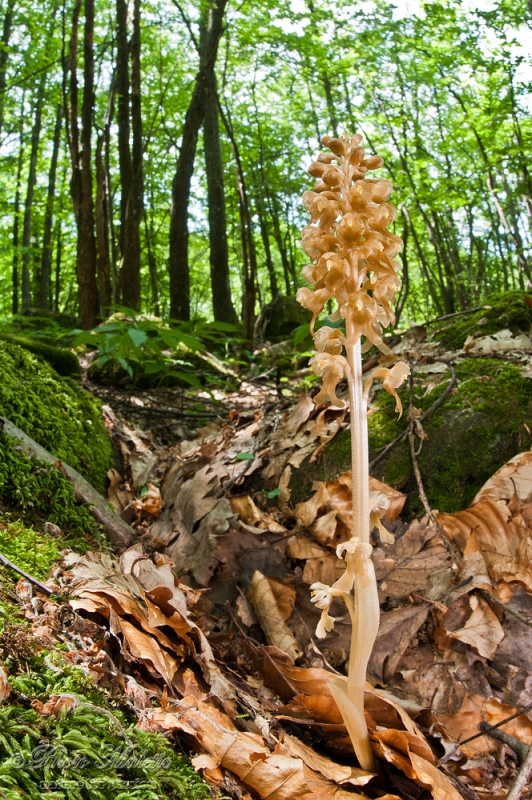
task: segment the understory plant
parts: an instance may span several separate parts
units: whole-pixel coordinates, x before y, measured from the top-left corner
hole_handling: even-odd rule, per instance
[[[337,384],[345,378],[348,384],[351,424],[352,483],[352,536],[337,547],[337,555],[346,561],[346,571],[331,587],[318,582],[311,586],[313,601],[322,612],[316,635],[322,639],[332,629],[336,620],[328,613],[335,597],[344,601],[352,621],[352,635],[347,678],[331,679],[331,691],[340,710],[361,767],[374,772],[375,764],[364,716],[364,689],[367,664],[377,635],[379,623],[379,605],[370,538],[371,529],[378,526],[382,540],[389,542],[393,539],[379,521],[387,506],[385,495],[369,492],[367,397],[374,377],[383,379],[383,387],[396,398],[396,411],[402,411],[396,390],[410,372],[408,366],[400,361],[390,369],[380,366],[363,382],[362,354],[374,346],[387,355],[391,353],[383,340],[383,329],[395,322],[392,305],[399,284],[397,255],[402,245],[401,239],[387,230],[396,216],[395,208],[387,201],[393,190],[389,180],[366,178],[367,172],[383,166],[380,156],[366,157],[359,134],[351,137],[332,138],[326,135],[321,141],[331,152],[321,153],[307,171],[317,179],[313,191],[304,192],[303,202],[312,219],[302,232],[302,247],[313,263],[304,267],[303,276],[314,288],[301,288],[296,296],[299,302],[313,313],[310,327],[317,351],[310,362],[315,373],[323,379],[322,389],[314,399],[318,404],[329,398],[334,406],[343,407],[344,403],[336,395]],[[329,317],[330,322],[345,321],[345,329],[324,325],[315,331],[314,324],[326,305],[333,301],[337,307]]]

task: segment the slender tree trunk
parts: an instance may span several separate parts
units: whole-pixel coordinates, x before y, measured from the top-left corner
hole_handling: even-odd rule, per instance
[[[61,278],[62,242],[62,237],[61,222],[58,220],[57,242],[56,251],[55,274],[54,308],[57,313],[59,309],[60,286]]]
[[[94,229],[94,210],[92,189],[91,142],[94,100],[94,60],[93,47],[94,25],[94,0],[85,0],[84,53],[84,82],[80,129],[78,114],[78,96],[77,63],[79,19],[81,8],[81,0],[75,0],[73,13],[69,60],[70,78],[70,111],[69,118],[70,145],[72,166],[71,193],[77,225],[77,239],[76,268],[82,327],[88,329],[95,326],[99,315],[98,292],[96,277],[97,256]]]
[[[118,156],[120,175],[120,190],[121,194],[120,211],[120,229],[119,244],[122,261],[124,256],[127,222],[127,210],[131,189],[131,163],[130,140],[129,97],[130,92],[129,69],[129,54],[127,20],[128,7],[127,0],[116,0],[116,62],[115,81],[117,100]]]
[[[13,256],[12,279],[12,313],[16,315],[19,311],[19,278],[20,244],[19,234],[20,222],[20,208],[22,177],[22,170],[24,161],[25,145],[24,116],[25,93],[23,92],[20,121],[20,137],[17,164],[16,190],[15,195],[13,228]]]
[[[215,0],[209,9],[204,44],[200,49],[200,62],[192,96],[185,118],[180,152],[177,167],[172,186],[172,197],[170,227],[170,245],[169,266],[170,288],[170,315],[175,319],[189,320],[190,316],[190,282],[188,256],[188,209],[191,181],[197,144],[198,134],[204,119],[206,102],[217,56],[218,46],[223,30],[223,19],[227,0]]]
[[[262,198],[258,192],[255,201],[259,218],[259,222],[264,251],[270,286],[271,299],[274,300],[279,296],[279,290],[272,257],[270,243],[269,232]]]
[[[153,252],[152,242],[153,234],[153,227],[148,222],[148,213],[146,209],[144,213],[145,237],[147,249],[149,271],[152,296],[152,303],[155,315],[158,316],[160,315],[158,287],[157,266],[155,256]]]
[[[222,119],[231,143],[235,159],[237,178],[237,193],[239,204],[243,265],[242,323],[243,327],[243,336],[246,341],[253,343],[255,315],[257,265],[256,253],[249,202],[240,153],[231,121],[228,115],[220,108]]]
[[[123,305],[138,310],[140,303],[140,278],[141,256],[140,229],[143,211],[143,149],[142,138],[140,48],[141,44],[140,25],[140,0],[135,0],[133,16],[133,32],[130,45],[128,44],[127,5],[126,0],[117,0],[117,47],[116,80],[119,157],[121,183],[120,230],[120,250],[121,256],[119,280],[121,301]],[[129,58],[131,52],[131,84],[129,76]],[[130,142],[132,133],[132,147]]]
[[[220,140],[216,78],[213,71],[205,107],[204,130],[204,147],[208,197],[211,287],[214,319],[217,321],[238,324],[238,318],[232,303],[229,270],[229,260],[223,167]]]
[[[140,304],[141,284],[140,286],[141,252],[140,227],[143,215],[143,148],[141,102],[141,70],[140,55],[141,43],[140,20],[140,0],[134,0],[133,29],[131,40],[131,121],[132,135],[131,170],[129,191],[125,213],[125,235],[122,245],[122,264],[121,268],[122,302],[125,306],[138,310]]]
[[[7,64],[9,53],[9,47],[15,2],[15,0],[8,0],[3,23],[2,35],[0,41],[0,134],[3,127],[4,109],[4,105],[6,89],[6,80]]]
[[[34,121],[31,136],[30,160],[29,167],[27,189],[24,210],[22,245],[22,312],[27,311],[31,305],[31,286],[30,267],[32,260],[31,240],[34,194],[36,182],[37,162],[42,122],[42,111],[46,77],[44,72],[40,80],[37,90]]]
[[[105,174],[102,153],[104,137],[101,133],[97,138],[96,157],[96,232],[97,266],[100,308],[105,317],[109,314],[112,303],[112,295],[111,274],[109,252],[109,225],[107,204],[106,199]]]
[[[56,182],[58,158],[59,154],[61,136],[63,112],[62,104],[58,104],[56,115],[56,121],[54,131],[52,157],[50,166],[47,199],[44,226],[41,266],[39,307],[46,310],[49,306],[51,272],[52,248],[53,220],[53,214]]]

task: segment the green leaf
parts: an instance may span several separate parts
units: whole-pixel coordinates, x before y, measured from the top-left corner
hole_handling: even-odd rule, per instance
[[[268,499],[272,499],[276,497],[281,494],[281,490],[278,488],[276,488],[272,490],[268,492],[264,490],[262,490],[262,492]]]
[[[236,460],[238,461],[253,460],[255,456],[254,455],[253,453],[247,452],[240,452],[236,454]]]
[[[294,332],[294,346],[298,345],[306,339],[307,337],[310,338],[310,330],[309,325],[305,323],[297,327]]]
[[[131,340],[136,347],[140,347],[147,341],[148,337],[147,333],[145,331],[135,328],[129,328],[127,332]]]

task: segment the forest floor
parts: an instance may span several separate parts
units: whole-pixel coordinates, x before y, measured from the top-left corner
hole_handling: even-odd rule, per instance
[[[336,629],[321,641],[314,636],[319,614],[309,600],[311,583],[333,584],[343,569],[334,549],[351,534],[350,472],[314,482],[309,496],[300,502],[290,500],[294,474],[320,461],[324,449],[348,426],[347,410],[315,405],[311,396],[298,390],[301,374],[279,385],[265,378],[242,382],[238,392],[187,392],[181,389],[131,390],[85,385],[103,401],[104,420],[122,465],[109,473],[108,500],[135,532],[137,543],[117,559],[104,553],[67,554],[47,586],[63,593],[63,600],[41,596],[41,607],[26,600],[23,609],[36,637],[53,636],[67,624],[77,643],[71,661],[84,668],[100,691],[125,696],[142,729],[175,737],[195,754],[191,761],[219,797],[289,800],[331,799],[478,800],[484,797],[503,798],[516,783],[532,738],[532,451],[519,454],[485,483],[469,508],[449,514],[431,509],[425,496],[425,516],[407,521],[400,516],[407,496],[373,477],[371,488],[385,494],[390,504],[383,524],[395,536],[394,544],[381,544],[375,529],[374,556],[381,606],[381,626],[369,665],[365,699],[366,717],[379,768],[377,775],[359,769],[340,714],[327,686],[332,674],[343,674],[350,646],[350,623],[341,605],[333,607]],[[468,354],[500,358],[530,369],[532,344],[510,336],[469,344]],[[438,374],[453,367],[463,354],[404,339],[410,362]],[[414,441],[414,463],[425,433],[413,403],[401,428]],[[53,694],[47,713],[68,713],[68,695]],[[417,492],[423,496],[423,475],[418,475]],[[532,798],[530,782],[519,797]]]

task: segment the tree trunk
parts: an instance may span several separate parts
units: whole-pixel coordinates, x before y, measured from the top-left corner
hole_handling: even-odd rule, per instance
[[[112,303],[112,295],[111,274],[109,252],[109,226],[105,180],[105,172],[102,155],[104,137],[102,133],[97,138],[96,157],[96,235],[97,259],[97,266],[99,293],[99,305],[104,316],[108,316]]]
[[[180,152],[172,187],[172,197],[170,227],[170,244],[169,267],[170,289],[170,315],[175,319],[190,320],[190,282],[188,258],[188,207],[191,181],[199,131],[205,117],[205,108],[217,56],[218,46],[223,30],[223,19],[227,0],[214,0],[208,12],[204,43],[200,50],[200,62],[192,96],[185,118]]]
[[[122,262],[124,256],[126,232],[127,209],[131,188],[131,162],[130,139],[129,100],[130,87],[129,76],[129,55],[127,21],[128,3],[124,0],[116,0],[116,43],[117,47],[115,81],[117,100],[118,156],[120,175],[120,190],[121,194],[120,211],[120,226],[119,245]]]
[[[31,239],[34,195],[36,180],[37,161],[42,123],[42,111],[44,96],[46,73],[42,74],[37,90],[34,121],[31,136],[31,145],[27,189],[24,210],[22,245],[22,311],[27,311],[31,305],[31,290],[30,265],[32,260]]]
[[[123,305],[138,310],[140,303],[141,288],[140,284],[141,252],[140,227],[143,215],[143,153],[142,130],[140,52],[141,45],[140,22],[140,0],[134,0],[133,31],[131,42],[131,121],[132,135],[131,170],[129,191],[125,213],[125,235],[122,246],[121,282],[122,288],[121,296]]]
[[[242,323],[243,327],[243,337],[247,342],[252,343],[254,334],[256,289],[257,266],[256,253],[248,195],[246,187],[243,168],[239,150],[230,118],[220,107],[222,119],[231,143],[235,159],[237,178],[237,192],[239,204],[243,265]]]
[[[229,260],[223,167],[220,140],[216,78],[213,72],[205,107],[204,132],[204,147],[208,194],[211,290],[214,317],[216,321],[238,324],[238,318],[232,302],[229,272]]]
[[[6,80],[7,64],[9,52],[9,44],[11,32],[15,0],[8,0],[8,2],[4,18],[2,34],[0,41],[0,134],[3,128],[4,106],[5,95],[6,89]]]
[[[70,79],[69,140],[72,164],[71,193],[77,225],[76,271],[78,284],[78,294],[82,327],[88,329],[95,326],[99,316],[98,293],[96,278],[96,245],[94,231],[94,213],[92,189],[91,140],[94,100],[94,67],[93,46],[94,24],[94,0],[85,0],[84,55],[84,82],[80,130],[78,115],[78,96],[77,63],[79,19],[81,8],[81,0],[75,0],[73,12],[69,59]]]
[[[61,224],[59,220],[58,224],[56,253],[55,274],[54,308],[54,311],[59,312],[60,281],[61,277],[62,242],[62,237]]]
[[[47,309],[49,304],[51,273],[52,247],[53,219],[53,212],[58,159],[61,135],[63,109],[61,104],[59,104],[56,113],[56,120],[54,132],[52,157],[50,166],[46,210],[45,215],[41,263],[40,292],[39,306],[43,309]]]
[[[25,143],[24,128],[24,111],[25,93],[23,92],[21,108],[19,152],[17,162],[17,166],[16,189],[14,207],[13,234],[13,256],[12,279],[12,313],[16,315],[19,311],[19,272],[20,250],[19,232],[20,222],[20,206],[22,175],[22,171],[24,160]]]

